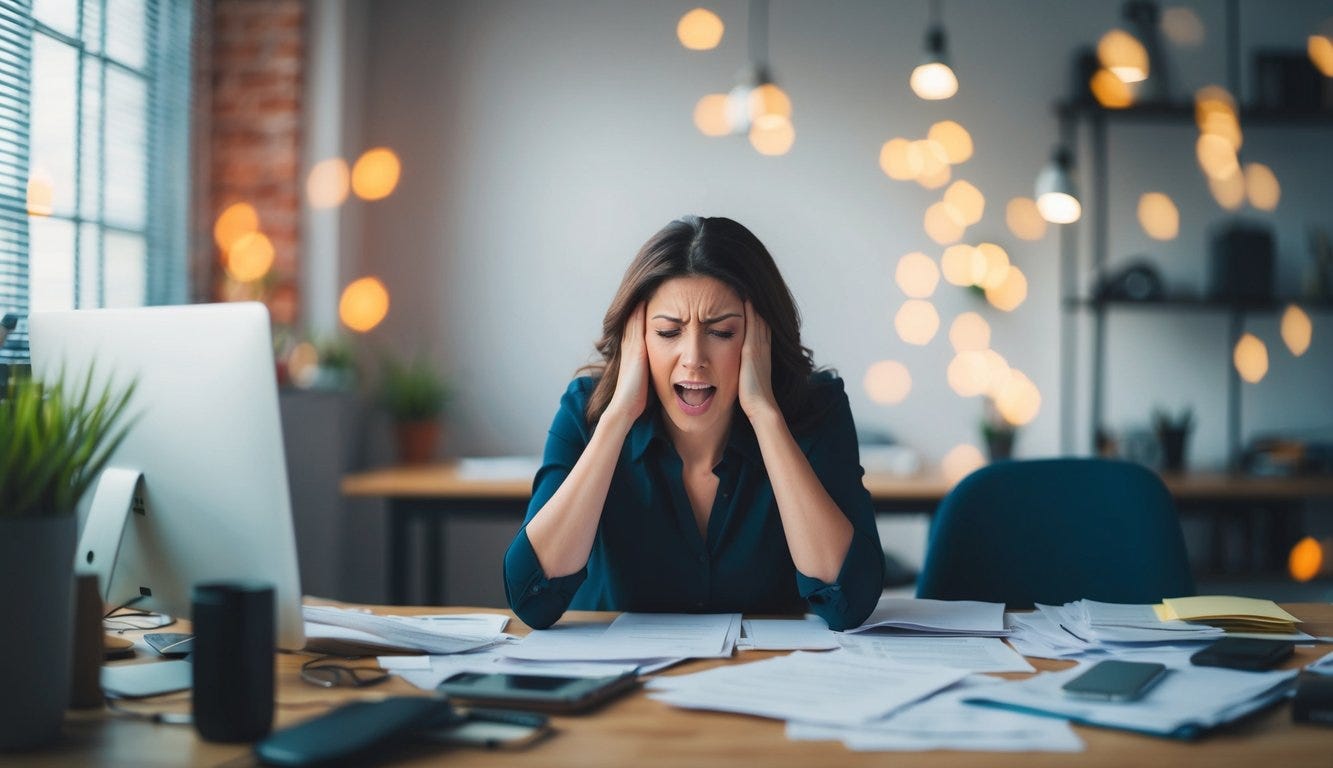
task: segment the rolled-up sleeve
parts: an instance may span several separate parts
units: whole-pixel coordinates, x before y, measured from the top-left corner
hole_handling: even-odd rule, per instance
[[[863,483],[855,427],[848,399],[839,382],[836,398],[817,430],[807,456],[813,470],[834,502],[853,525],[852,541],[835,582],[828,583],[796,571],[798,593],[807,601],[811,611],[825,620],[832,630],[842,630],[859,626],[872,612],[882,591],[884,562],[871,498]]]
[[[511,610],[526,624],[535,629],[545,628],[555,623],[564,613],[587,575],[586,567],[576,573],[556,578],[547,578],[526,533],[526,526],[550,499],[571,471],[587,444],[587,433],[583,413],[588,386],[588,379],[575,379],[561,398],[561,405],[554,419],[545,445],[542,465],[535,478],[532,496],[523,525],[506,552],[503,565],[506,596]]]

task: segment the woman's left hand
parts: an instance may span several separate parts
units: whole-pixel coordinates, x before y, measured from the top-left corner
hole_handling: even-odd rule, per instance
[[[752,421],[760,415],[779,411],[772,387],[771,350],[771,330],[749,301],[745,301],[745,332],[742,350],[739,378],[738,397],[741,408]]]

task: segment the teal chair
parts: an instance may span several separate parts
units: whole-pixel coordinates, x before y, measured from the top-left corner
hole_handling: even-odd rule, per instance
[[[984,467],[965,478],[942,500],[934,516],[925,561],[917,588],[917,597],[1002,602],[1012,607],[1031,607],[1034,603],[1059,604],[1085,598],[1107,602],[1144,604],[1196,593],[1172,497],[1156,474],[1138,464],[1097,459],[1051,459],[1001,462]]]

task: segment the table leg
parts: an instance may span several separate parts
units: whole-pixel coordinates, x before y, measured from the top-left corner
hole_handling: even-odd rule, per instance
[[[388,532],[387,565],[389,573],[389,603],[393,605],[407,605],[408,560],[406,551],[407,539],[407,528],[411,513],[405,502],[390,498],[388,502],[389,530]]]
[[[446,604],[445,598],[447,594],[445,582],[446,578],[442,554],[444,544],[445,522],[443,515],[430,515],[426,520],[427,537],[424,568],[428,582],[426,591],[428,604],[434,606],[441,606]]]

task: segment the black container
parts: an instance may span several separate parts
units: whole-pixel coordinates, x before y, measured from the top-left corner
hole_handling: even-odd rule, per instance
[[[1214,230],[1211,245],[1210,295],[1214,298],[1239,303],[1263,303],[1273,300],[1275,265],[1274,240],[1271,228],[1262,224],[1236,220]]]
[[[193,597],[193,619],[195,638],[193,661],[193,712],[196,729],[208,741],[237,742],[254,741],[271,730],[274,705],[275,612],[273,587],[265,583],[237,581],[195,585]]]

